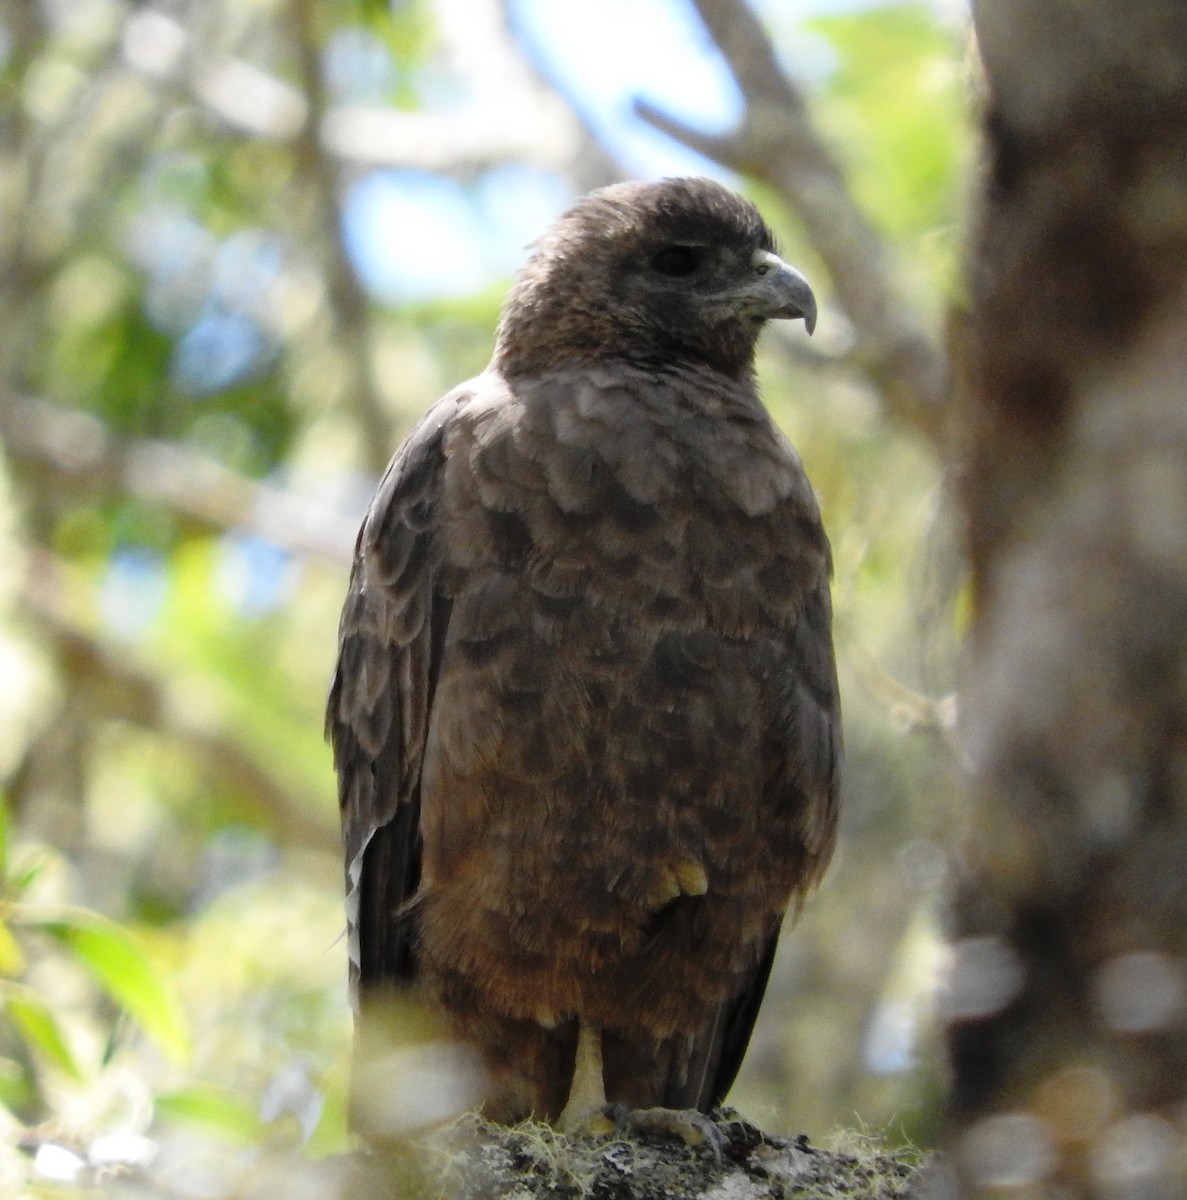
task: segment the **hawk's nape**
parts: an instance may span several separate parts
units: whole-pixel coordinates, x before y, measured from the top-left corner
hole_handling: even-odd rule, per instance
[[[709,1110],[726,1095],[750,1037],[783,916],[817,883],[834,847],[841,727],[830,630],[829,550],[814,497],[797,455],[760,404],[753,378],[754,345],[766,319],[817,315],[808,284],[776,255],[771,234],[751,204],[709,180],[611,186],[582,199],[542,239],[507,300],[491,366],[432,408],[395,456],[360,531],[328,713],[342,802],[352,967],[362,990],[403,985],[441,1012],[455,1035],[478,1049],[489,1071],[488,1116],[574,1119],[603,1102]]]

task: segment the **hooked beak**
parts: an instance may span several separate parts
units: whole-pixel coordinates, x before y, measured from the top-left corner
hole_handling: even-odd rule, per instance
[[[748,315],[763,319],[789,319],[802,318],[809,336],[814,332],[817,318],[817,303],[811,288],[804,276],[772,252],[761,250],[756,253],[752,262],[753,275],[740,292],[744,310]]]

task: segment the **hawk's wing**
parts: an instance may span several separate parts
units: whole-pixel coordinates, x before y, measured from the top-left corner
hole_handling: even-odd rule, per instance
[[[832,855],[835,842],[841,754],[841,715],[831,634],[831,608],[827,577],[823,577],[809,591],[794,626],[785,634],[775,676],[766,743],[767,776],[763,788],[764,807],[791,807],[806,816],[801,828],[802,850],[790,907],[793,919],[806,895],[816,886]],[[697,1031],[682,1051],[674,1050],[671,1062],[656,1064],[666,1080],[660,1085],[663,1105],[674,1108],[696,1108],[708,1112],[723,1102],[736,1077],[753,1032],[777,948],[779,927],[774,928],[742,987],[720,1003],[711,1024]]]
[[[459,388],[432,408],[393,458],[360,530],[348,593],[340,624],[338,661],[328,700],[327,725],[337,770],[346,864],[346,901],[352,990],[379,981],[408,981],[415,973],[415,947],[409,921],[399,919],[403,907],[416,894],[421,873],[420,777],[430,711],[450,604],[437,588],[439,556],[436,540],[445,436],[449,423],[471,394]]]
[[[828,865],[834,850],[839,799],[842,731],[839,694],[831,632],[831,604],[827,578],[822,578],[809,592],[794,627],[787,633],[785,644],[788,653],[768,742],[771,772],[763,790],[767,799],[777,805],[794,805],[810,816],[803,830],[804,857],[790,907],[793,917]],[[680,1102],[706,1111],[722,1103],[737,1075],[750,1040],[773,963],[779,929],[773,931],[744,989],[722,1004],[713,1027],[694,1043],[687,1078],[694,1087],[700,1075],[700,1086],[695,1095],[678,1097]]]

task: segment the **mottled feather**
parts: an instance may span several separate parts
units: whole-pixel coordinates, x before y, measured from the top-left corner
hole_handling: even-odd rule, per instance
[[[493,1083],[486,1110],[498,1119],[557,1116],[569,1090],[578,1022],[601,1029],[607,1099],[633,1106],[712,1107],[730,1087],[751,1032],[783,917],[818,880],[832,854],[841,732],[830,628],[829,548],[801,461],[759,402],[752,374],[754,343],[765,318],[809,313],[795,273],[766,279],[774,241],[751,205],[707,180],[609,188],[582,201],[543,239],[507,301],[492,366],[435,405],[394,457],[360,532],[327,714],[342,802],[352,974],[358,987],[411,986],[484,1056]],[[691,246],[696,269],[673,277],[667,269]]]

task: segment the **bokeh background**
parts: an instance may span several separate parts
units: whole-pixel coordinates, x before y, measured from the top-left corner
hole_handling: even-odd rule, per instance
[[[752,196],[823,301],[817,337],[778,325],[765,335],[759,364],[764,397],[801,452],[820,497],[836,555],[835,601],[847,748],[842,845],[825,884],[783,946],[734,1103],[769,1130],[823,1136],[843,1126],[932,1141],[940,1071],[927,1023],[942,962],[935,910],[959,813],[952,690],[963,603],[947,470],[945,329],[958,309],[975,87],[960,4],[756,0],[0,0],[0,785],[0,1187],[38,1180],[70,1185],[143,1169],[181,1196],[196,1177],[216,1196],[265,1152],[317,1157],[345,1150],[349,1044],[336,805],[321,720],[354,533],[379,474],[402,435],[439,394],[485,365],[502,295],[529,242],[579,193],[619,178],[708,173]]]

